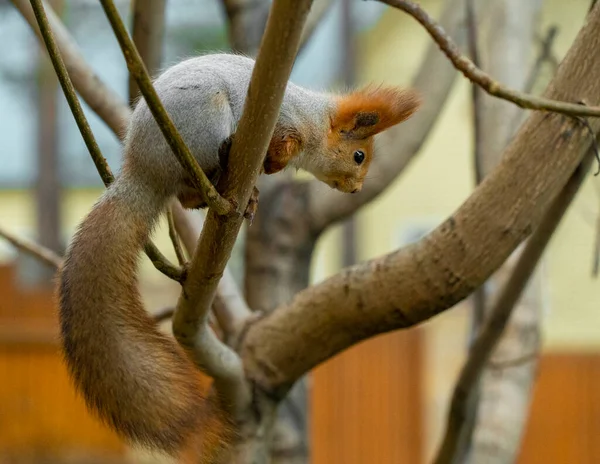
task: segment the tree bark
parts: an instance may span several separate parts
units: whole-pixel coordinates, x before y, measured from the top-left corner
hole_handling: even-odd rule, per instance
[[[465,447],[467,462],[497,464],[514,462],[520,448],[520,443],[528,414],[531,390],[536,370],[542,310],[542,278],[539,271],[534,272],[522,296],[515,306],[509,323],[502,338],[491,357],[482,375],[477,393],[477,401],[472,412],[475,416],[471,438],[467,433]],[[495,20],[491,23],[486,45],[482,54],[485,68],[500,81],[513,88],[523,90],[527,83],[532,61],[532,47],[541,7],[541,1],[537,0],[524,3],[517,0],[497,0],[492,7],[492,14]],[[504,149],[514,134],[514,121],[522,118],[523,111],[514,105],[482,94],[480,101],[481,133],[477,140],[481,145],[477,147],[478,163],[485,177],[499,164]],[[484,306],[486,315],[513,271],[521,252],[520,247],[485,285],[485,301],[492,304]],[[522,362],[510,362],[522,358]]]

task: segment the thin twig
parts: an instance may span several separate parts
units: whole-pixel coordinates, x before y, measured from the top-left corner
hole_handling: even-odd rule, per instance
[[[536,96],[505,87],[479,68],[468,58],[461,54],[457,46],[438,23],[431,17],[418,5],[408,0],[377,0],[383,3],[401,10],[410,15],[422,25],[457,69],[463,73],[467,79],[479,86],[492,96],[509,101],[524,109],[536,110],[552,112],[573,116],[600,117],[600,107],[594,106],[585,106]]]
[[[482,107],[483,103],[480,86],[472,86],[473,121],[474,137],[474,149],[475,176],[476,184],[479,184],[483,179],[483,169],[481,165],[481,156],[482,118]],[[465,5],[466,10],[467,32],[467,41],[470,55],[475,66],[480,66],[481,61],[480,59],[478,45],[478,30],[476,21],[476,17],[473,0],[466,0]]]
[[[169,319],[173,316],[174,312],[175,309],[172,307],[168,307],[170,308],[165,308],[153,314],[153,318],[156,323],[161,323]]]
[[[11,233],[0,227],[0,237],[4,238],[16,248],[32,256],[49,265],[58,269],[62,264],[62,258],[52,250],[34,242]]]
[[[169,207],[167,211],[167,217],[169,236],[173,245],[178,261],[180,265],[185,265],[186,261],[176,229],[173,214],[173,210],[176,206],[174,201]]]
[[[103,181],[107,187],[113,182],[114,177],[106,161],[101,152],[89,125],[78,99],[59,50],[57,46],[41,0],[31,0],[31,4],[42,36],[62,88],[86,146]],[[182,271],[169,262],[150,241],[144,249],[156,268],[165,275],[177,281],[182,281]]]
[[[474,344],[468,359],[461,372],[453,393],[444,438],[434,464],[451,464],[460,441],[470,397],[477,385],[481,374],[490,356],[500,339],[515,306],[530,278],[549,241],[568,208],[582,185],[593,159],[592,153],[588,153],[543,217],[538,227],[532,235],[519,258],[514,270],[502,291]]]
[[[332,0],[321,0],[314,5],[310,12],[304,27],[299,48],[298,55],[302,53],[304,50],[320,24],[328,13],[335,2]]]
[[[166,0],[132,0],[132,15],[133,19],[132,38],[142,60],[151,75],[157,72],[161,64]],[[139,95],[139,90],[136,82],[134,78],[130,75],[129,84],[129,101],[131,107]]]
[[[219,215],[232,213],[233,205],[222,197],[221,197],[191,153],[162,104],[136,48],[132,41],[112,0],[101,0],[102,6],[123,52],[130,75],[134,77],[161,131],[180,164],[189,176],[205,202]]]
[[[44,8],[41,0],[31,0],[31,4],[40,30],[51,60],[66,98],[82,137],[97,169],[102,179],[106,186],[113,182],[114,177],[105,159],[102,154],[84,114],[67,71],[59,50],[54,40],[50,25],[44,11]]]

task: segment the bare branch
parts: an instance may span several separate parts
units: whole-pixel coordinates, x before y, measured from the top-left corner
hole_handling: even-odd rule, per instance
[[[133,20],[132,39],[146,67],[151,75],[157,72],[160,66],[162,58],[162,46],[164,31],[164,23],[166,0],[132,0]],[[131,107],[139,95],[139,90],[134,77],[130,76],[129,83],[129,98],[130,105]]]
[[[232,205],[223,198],[219,194],[199,165],[191,153],[162,104],[152,84],[147,71],[126,29],[112,0],[101,0],[101,4],[122,49],[130,74],[134,77],[147,104],[167,142],[178,160],[187,173],[204,200],[211,208],[220,215],[226,214],[232,211]]]
[[[227,266],[218,285],[216,294],[213,303],[213,310],[220,327],[224,332],[227,337],[236,335],[252,314],[233,277]],[[174,222],[180,237],[181,237],[189,256],[193,256],[201,229],[201,224],[195,224],[177,202],[173,207]]]
[[[0,228],[0,237],[4,238],[16,248],[36,258],[52,267],[59,269],[62,264],[62,258],[53,251],[34,242],[13,234],[2,228]]]
[[[153,318],[156,323],[160,323],[165,321],[169,319],[173,316],[174,312],[174,308],[170,307],[159,311],[153,315]]]
[[[486,368],[468,401],[467,422],[464,426],[452,461],[500,463],[516,459],[518,448],[527,416],[530,388],[534,380],[536,363],[532,362],[517,368],[513,368],[499,375]],[[497,0],[493,6],[493,20],[488,31],[485,57],[487,61],[485,68],[508,86],[523,91],[531,74],[530,67],[535,30],[541,5],[541,1],[533,0],[524,5],[518,0]],[[479,115],[481,125],[477,150],[482,177],[488,175],[500,161],[502,153],[527,114],[520,108],[506,101],[488,96],[477,86],[471,86],[482,97]],[[507,357],[534,352],[539,335],[542,306],[540,290],[541,276],[531,278],[526,290],[513,309],[509,324],[495,350],[494,356]],[[496,301],[499,292],[513,272],[524,247],[520,247],[501,267],[489,281],[490,286],[480,287],[479,291],[486,289],[486,302]],[[481,321],[491,308],[483,307],[479,317]],[[476,337],[481,331],[481,322],[474,326]],[[507,407],[498,408],[500,404]]]
[[[90,107],[120,138],[125,132],[130,114],[129,110],[123,103],[117,94],[107,87],[86,63],[81,52],[60,20],[48,4],[43,4],[55,38],[56,42],[74,85],[84,100]],[[43,41],[41,33],[29,1],[25,0],[12,0],[13,5],[17,8],[41,41]]]
[[[434,462],[438,464],[449,464],[453,463],[467,411],[467,407],[470,396],[476,388],[479,378],[489,359],[492,352],[497,345],[510,318],[512,311],[526,286],[556,228],[582,185],[593,159],[591,152],[575,171],[566,185],[545,214],[538,227],[529,240],[499,298],[492,310],[474,344],[469,357],[461,372],[453,394],[444,438],[438,454]]]
[[[319,25],[330,10],[334,3],[334,0],[321,0],[314,5],[309,14],[302,33],[300,46],[298,54],[302,53],[308,43]]]
[[[422,63],[411,84],[418,92],[426,96],[420,109],[410,120],[386,131],[375,138],[377,156],[373,160],[369,172],[369,178],[360,193],[352,195],[346,195],[334,190],[324,189],[323,185],[317,181],[310,181],[310,213],[313,230],[320,231],[354,213],[357,209],[371,201],[384,191],[393,182],[419,151],[442,111],[457,75],[456,71],[440,51],[436,44],[432,43],[429,47]],[[460,44],[466,44],[466,32],[464,0],[447,0],[440,21],[457,39]],[[481,10],[488,8],[488,1],[476,0],[477,5]]]
[[[169,236],[174,248],[174,250],[180,265],[185,265],[186,261],[177,233],[173,216],[173,211],[177,206],[178,202],[173,201],[169,207],[167,211],[167,217]]]
[[[292,301],[278,308],[251,326],[245,336],[242,354],[249,375],[265,389],[285,388],[318,364],[354,344],[369,337],[393,330],[414,326],[453,306],[467,296],[493,273],[540,222],[542,215],[572,174],[590,145],[589,133],[575,120],[558,114],[536,112],[531,114],[507,149],[500,164],[453,215],[419,242],[390,254],[355,266],[321,283],[298,293]],[[546,92],[548,98],[586,99],[597,102],[600,98],[600,67],[595,65],[600,58],[600,8],[596,8],[590,15]],[[593,119],[592,128],[597,131],[600,122]]]
[[[511,102],[524,109],[554,112],[571,116],[594,117],[600,117],[600,107],[581,105],[575,102],[582,100],[577,98],[572,104],[564,101],[539,97],[508,88],[496,81],[489,75],[480,69],[469,59],[461,54],[457,46],[450,38],[439,24],[432,18],[418,5],[408,0],[377,0],[388,5],[404,11],[418,21],[427,31],[454,65],[460,71],[473,83],[480,86],[491,95]]]
[[[243,220],[242,213],[247,204],[259,174],[274,128],[298,47],[302,28],[311,5],[311,0],[280,0],[273,3],[266,29],[253,71],[243,112],[232,144],[228,168],[219,182],[219,188],[223,188],[225,198],[231,199],[242,208],[237,216],[222,217],[209,210],[176,310],[173,327],[175,335],[180,344],[190,350],[200,366],[206,368],[210,358],[214,358],[203,341],[207,340],[211,332],[206,329],[206,319],[214,297],[218,283],[223,273]],[[231,377],[219,379],[226,383],[234,383],[244,376],[240,358],[231,352]]]
[[[56,43],[41,0],[31,0],[31,4],[42,36],[62,88],[79,129],[97,169],[104,183],[107,187],[114,179],[112,172],[101,152],[82,109]],[[146,253],[158,270],[172,279],[180,281],[182,276],[181,270],[171,264],[151,242],[145,248]]]

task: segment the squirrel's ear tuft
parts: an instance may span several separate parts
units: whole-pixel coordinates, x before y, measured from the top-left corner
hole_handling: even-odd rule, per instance
[[[332,130],[338,131],[344,136],[348,138],[362,139],[372,136],[408,119],[419,108],[421,101],[418,93],[411,89],[403,89],[392,87],[367,87],[363,89],[338,97],[336,112],[331,120]]]

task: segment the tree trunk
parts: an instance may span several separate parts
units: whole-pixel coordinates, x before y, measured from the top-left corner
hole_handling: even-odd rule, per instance
[[[521,298],[515,306],[508,327],[481,376],[472,440],[468,449],[467,461],[474,463],[507,464],[515,461],[528,414],[531,389],[535,375],[542,306],[541,277],[537,271],[532,277]],[[541,4],[540,0],[521,2],[517,0],[497,0],[493,7],[493,18],[483,52],[484,68],[500,81],[513,88],[523,89],[528,79],[532,61],[532,46]],[[488,175],[499,162],[505,147],[513,136],[517,125],[513,122],[522,118],[522,110],[507,102],[483,94],[480,107],[481,129],[477,149],[478,163],[484,176]],[[487,303],[492,303],[512,272],[522,248],[518,249],[485,285]],[[486,304],[485,309],[491,308],[492,304]]]

